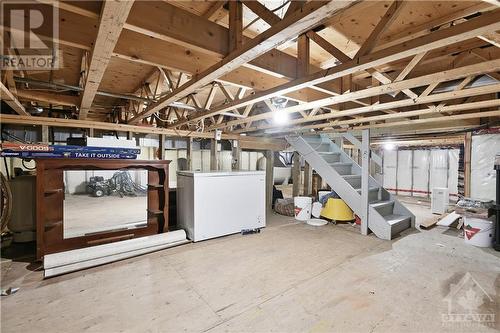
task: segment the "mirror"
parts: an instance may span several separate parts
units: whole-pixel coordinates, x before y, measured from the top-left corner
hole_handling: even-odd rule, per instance
[[[139,228],[147,226],[147,189],[148,171],[137,169],[123,169],[119,170],[64,170],[64,199],[63,214],[64,238],[71,238],[105,232]]]

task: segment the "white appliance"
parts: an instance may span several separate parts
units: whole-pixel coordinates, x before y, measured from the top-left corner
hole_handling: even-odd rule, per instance
[[[194,242],[240,232],[243,229],[250,229],[266,227],[265,200],[265,171],[242,171],[226,172],[214,171],[208,172],[186,171],[178,171],[177,176],[177,225],[186,231],[189,239]]]
[[[439,188],[437,187],[432,189],[431,198],[431,212],[434,214],[443,214],[447,212],[449,203],[449,192],[448,188]]]

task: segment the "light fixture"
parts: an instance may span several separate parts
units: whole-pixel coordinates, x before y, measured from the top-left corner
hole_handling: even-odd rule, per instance
[[[289,114],[285,111],[280,109],[276,109],[273,113],[273,118],[274,122],[278,125],[283,125],[287,123],[289,119]]]
[[[389,143],[385,143],[384,146],[384,150],[394,150],[395,148],[395,144],[393,143],[387,142]]]
[[[273,121],[278,125],[282,125],[286,124],[289,120],[289,113],[284,110],[283,110],[286,106],[288,101],[286,98],[282,97],[275,97],[271,99],[272,105],[274,106],[273,115]]]

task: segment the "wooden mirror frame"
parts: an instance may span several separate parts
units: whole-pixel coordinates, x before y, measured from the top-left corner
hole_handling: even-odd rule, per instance
[[[160,160],[110,160],[88,159],[36,159],[36,166],[37,173],[36,182],[37,259],[42,259],[45,254],[53,253],[113,242],[160,233],[168,231],[168,168],[170,161]],[[117,170],[119,169],[139,169],[148,171],[147,202],[148,219],[146,227],[125,230],[105,231],[89,235],[64,239],[64,185],[63,176],[65,170]]]

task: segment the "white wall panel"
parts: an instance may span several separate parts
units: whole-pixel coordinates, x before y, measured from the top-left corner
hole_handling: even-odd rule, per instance
[[[383,156],[383,186],[387,189],[395,189],[397,186],[396,182],[397,168],[397,151],[391,150],[385,150]],[[394,193],[394,190],[389,192]]]
[[[431,192],[433,188],[439,187],[444,188],[448,188],[448,151],[443,149],[432,149],[430,157],[431,157],[430,170],[430,184],[429,186]]]
[[[413,152],[410,150],[399,150],[398,153],[397,178],[397,190],[398,188],[397,195],[411,195],[412,183],[412,163],[413,165],[412,158]]]
[[[413,183],[412,188],[413,192],[413,196],[426,197],[428,196],[429,188],[429,166],[430,150],[414,150],[413,155]]]
[[[450,196],[450,200],[456,200],[458,193],[458,179],[459,159],[459,155],[460,151],[457,149],[449,149],[448,152],[448,187]]]

